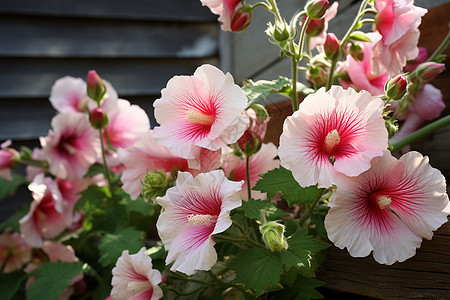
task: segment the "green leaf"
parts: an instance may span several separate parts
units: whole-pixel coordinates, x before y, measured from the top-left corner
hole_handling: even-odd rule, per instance
[[[86,208],[95,208],[100,206],[105,198],[111,198],[111,193],[108,187],[104,186],[90,185],[87,189],[82,192],[80,198],[77,202],[75,206],[75,210],[82,208],[86,214]]]
[[[99,261],[103,267],[111,264],[115,264],[116,260],[121,256],[123,250],[129,250],[130,254],[133,253],[137,253],[144,245],[142,240],[141,233],[133,228],[127,227],[116,233],[115,234],[107,233],[103,236],[99,245],[100,257]]]
[[[296,300],[324,299],[322,298],[325,298],[315,289],[325,284],[321,281],[313,278],[308,278],[300,276],[299,276],[294,284],[298,289],[297,292]]]
[[[145,201],[142,197],[138,197],[136,200],[126,199],[126,207],[128,212],[135,211],[142,213],[140,214],[145,214],[150,215],[154,213],[155,213],[155,206]]]
[[[260,80],[256,82],[249,79],[245,81],[242,87],[243,90],[248,99],[248,106],[255,103],[260,99],[265,100],[270,94],[275,93],[279,93],[283,94],[288,95],[290,89],[291,81],[289,78],[280,76],[277,80],[270,81],[266,80]]]
[[[260,218],[260,211],[265,209],[266,213],[266,218],[269,220],[273,220],[280,219],[281,217],[289,215],[288,213],[281,209],[277,208],[275,203],[265,200],[258,200],[250,199],[250,200],[242,203],[242,208],[244,213],[247,217],[252,219],[259,220]]]
[[[40,265],[33,273],[36,279],[27,291],[27,300],[57,300],[61,294],[71,283],[73,277],[83,272],[83,268],[82,264],[77,262],[71,263],[58,261],[53,263],[47,262]]]
[[[89,169],[85,176],[86,177],[92,177],[98,174],[105,174],[105,168],[102,164],[96,163],[94,163]]]
[[[289,247],[288,250],[281,252],[281,260],[287,270],[293,267],[298,268],[304,267],[306,268],[310,268],[312,259],[312,253],[320,251],[330,246],[329,244],[318,239],[310,235],[306,235],[306,230],[300,230],[287,239]]]
[[[359,31],[354,31],[349,37],[350,40],[357,41],[367,42],[371,42],[370,38],[365,34],[364,33]]]
[[[0,274],[0,299],[5,300],[7,300],[11,299],[19,288],[23,280],[26,279],[27,275],[22,272],[15,272],[11,273],[5,274]]]
[[[1,200],[8,196],[14,195],[15,192],[19,186],[27,182],[27,180],[21,175],[13,173],[12,176],[12,180],[10,181],[0,177],[0,200]]]
[[[312,202],[318,199],[322,194],[324,189],[320,189],[315,186],[310,186],[305,188],[301,187],[295,179],[290,171],[282,167],[272,170],[260,176],[262,177],[253,188],[253,190],[257,190],[267,194],[269,198],[273,197],[280,193],[282,198],[286,200],[289,206],[291,206],[296,203],[303,204]]]
[[[244,250],[230,262],[229,265],[231,269],[235,270],[236,274],[235,282],[242,283],[244,284],[246,289],[253,289],[258,296],[265,291],[276,287],[283,272],[283,266],[277,254],[265,249],[254,248],[250,248]]]

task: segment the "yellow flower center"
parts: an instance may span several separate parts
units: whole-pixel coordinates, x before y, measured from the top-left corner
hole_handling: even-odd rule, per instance
[[[339,144],[340,142],[340,136],[337,130],[335,129],[331,131],[326,135],[326,136],[323,143],[323,149],[327,154],[331,154]]]
[[[127,287],[128,290],[131,291],[135,292],[147,289],[151,287],[151,285],[149,281],[130,281],[132,282],[128,282]]]
[[[214,123],[215,117],[212,115],[206,114],[196,110],[189,110],[186,112],[187,120],[190,122],[199,124],[210,125],[213,123]]]
[[[392,202],[392,199],[389,197],[385,195],[377,195],[376,197],[375,195],[375,200],[378,205],[380,209],[384,209],[388,207]]]
[[[187,216],[188,222],[196,226],[204,225],[205,226],[209,226],[214,224],[217,220],[217,216],[215,216],[207,214],[191,214]]]

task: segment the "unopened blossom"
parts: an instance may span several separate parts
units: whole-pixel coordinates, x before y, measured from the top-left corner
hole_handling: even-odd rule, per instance
[[[304,187],[317,184],[321,187],[328,187],[333,184],[338,173],[342,173],[351,176],[356,176],[370,168],[370,159],[382,155],[387,145],[388,136],[381,113],[383,105],[381,100],[364,91],[358,93],[351,88],[345,90],[339,86],[332,86],[328,93],[322,88],[306,97],[300,105],[299,110],[285,120],[278,153],[282,166],[292,171],[294,177],[300,185]]]
[[[445,209],[449,203],[446,187],[445,179],[440,171],[431,167],[428,159],[417,152],[409,152],[397,160],[386,150],[383,156],[374,158],[370,169],[356,177],[339,176],[336,180],[337,189],[330,199],[329,206],[331,207],[325,219],[325,226],[330,240],[339,248],[347,248],[351,256],[356,257],[368,256],[373,250],[373,257],[377,262],[390,265],[397,261],[401,262],[413,256],[421,244],[422,238],[431,239],[434,231],[447,221],[447,213]]]
[[[40,174],[35,177],[33,182],[28,187],[32,194],[33,200],[30,206],[30,211],[23,217],[19,221],[21,234],[27,243],[35,247],[41,247],[43,243],[43,238],[49,239],[55,237],[64,231],[66,227],[66,221],[63,212],[63,200],[57,184],[51,177],[44,177],[44,174]]]
[[[338,7],[338,3],[337,1],[332,3],[332,4],[327,10],[321,20],[311,20],[310,25],[308,26],[313,26],[323,28],[319,33],[309,38],[309,49],[313,50],[311,49],[317,48],[321,53],[325,42],[328,28],[328,25],[329,21],[335,17],[337,13]],[[314,23],[318,23],[319,24],[314,24]]]
[[[388,79],[388,76],[384,70],[377,73],[374,72],[371,61],[372,57],[373,46],[382,38],[378,33],[367,33],[367,37],[371,39],[371,42],[360,42],[359,44],[364,55],[362,60],[357,60],[349,53],[346,58],[346,70],[350,79],[351,83],[348,83],[343,80],[339,80],[343,87],[348,87],[350,86],[358,90],[364,90],[369,92],[373,95],[380,95],[384,94],[384,90],[385,84]]]
[[[27,263],[31,260],[31,246],[25,242],[19,233],[15,232],[11,233],[9,232],[5,232],[0,235],[0,266],[4,266],[3,269],[3,273],[10,273],[14,271],[19,270]]]
[[[107,116],[109,121],[104,130],[104,140],[114,148],[126,148],[132,145],[141,138],[144,133],[150,130],[150,121],[145,111],[137,105],[132,105],[128,100],[118,99],[116,105],[108,107],[104,112]]]
[[[8,148],[11,144],[11,140],[7,140],[0,145],[0,177],[5,179],[8,180],[12,180],[11,170],[15,165],[14,158],[19,155],[16,150],[12,149],[13,148]]]
[[[125,167],[122,174],[121,180],[123,184],[122,188],[129,194],[132,199],[136,199],[140,194],[142,190],[142,183],[144,180],[147,172],[153,172],[157,170],[165,170],[169,176],[172,170],[179,170],[184,171],[188,170],[188,161],[174,154],[166,147],[160,144],[156,143],[152,135],[154,131],[148,131],[147,133],[143,134],[140,140],[126,149],[118,149],[119,160]]]
[[[169,80],[166,87],[161,91],[162,97],[154,102],[155,112],[155,117],[160,126],[156,127],[153,135],[156,141],[164,145],[174,153],[186,159],[199,159],[200,148],[205,148],[213,151],[217,151],[224,146],[236,142],[243,134],[249,123],[248,117],[242,114],[247,104],[247,99],[240,87],[234,83],[233,78],[229,73],[225,74],[217,68],[211,65],[201,65],[195,72],[193,76],[176,76]]]
[[[163,297],[163,292],[159,285],[162,281],[162,277],[160,272],[153,268],[151,257],[146,254],[146,248],[142,248],[138,253],[130,255],[127,249],[123,251],[112,271],[112,283],[111,297],[115,300],[139,300],[143,299],[150,300],[155,300]]]
[[[210,270],[217,260],[217,254],[214,248],[213,236],[226,230],[232,223],[229,214],[232,209],[241,206],[241,200],[238,195],[244,181],[239,182],[229,181],[222,170],[216,170],[206,173],[202,173],[194,177],[188,172],[179,172],[175,186],[169,189],[164,197],[158,197],[156,202],[162,206],[162,211],[156,224],[160,238],[168,252],[166,264],[173,263],[170,270],[179,271],[191,276],[197,270]]]
[[[58,177],[70,180],[82,178],[86,173],[90,166],[96,161],[100,154],[100,149],[98,132],[91,127],[87,115],[74,113],[57,114],[52,120],[52,127],[47,137],[41,137],[40,140],[42,148],[42,158],[48,161],[50,172]]]
[[[259,175],[263,174],[280,166],[280,161],[274,158],[279,154],[277,148],[272,142],[263,144],[258,152],[250,157],[249,162],[250,187],[252,188],[260,178]],[[241,158],[233,154],[229,147],[228,150],[222,157],[222,166],[226,175],[230,180],[237,181],[245,181],[239,194],[241,199],[247,201],[248,199],[248,194],[246,170],[246,162],[245,157]],[[262,193],[258,191],[252,190],[251,193],[252,198],[257,199],[266,199],[267,197],[266,193]]]
[[[428,10],[415,6],[413,0],[375,0],[375,5],[378,13],[375,17],[375,28],[382,36],[381,40],[376,43],[373,49],[374,53],[373,64],[375,73],[379,73],[385,69],[388,75],[395,75],[405,66],[407,61],[414,59],[418,56],[419,50],[417,46],[420,33],[418,28],[421,22],[421,18]]]
[[[221,29],[224,31],[232,31],[231,23],[234,15],[237,10],[242,7],[241,0],[201,0],[202,6],[206,6],[210,9],[213,14],[219,15],[218,21],[222,22]]]

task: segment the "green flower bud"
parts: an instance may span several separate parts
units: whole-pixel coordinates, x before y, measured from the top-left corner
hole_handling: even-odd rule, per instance
[[[167,177],[165,170],[157,170],[154,172],[148,172],[145,177],[143,184],[142,182],[143,188],[143,194],[145,198],[149,200],[154,199],[159,196],[164,196],[168,188],[172,186],[173,180]]]
[[[106,88],[102,81],[102,80],[95,70],[91,70],[88,72],[87,79],[87,93],[90,98],[94,100],[98,103],[102,100],[106,92]]]
[[[280,252],[284,250],[288,249],[288,244],[285,236],[284,235],[285,226],[274,221],[269,222],[265,223],[259,227],[264,242],[267,248],[274,252]]]

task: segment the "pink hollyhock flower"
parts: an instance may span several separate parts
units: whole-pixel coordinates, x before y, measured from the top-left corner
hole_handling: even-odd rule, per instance
[[[142,188],[141,182],[143,182],[147,172],[153,172],[157,170],[165,170],[169,176],[172,170],[179,170],[184,171],[188,170],[188,162],[187,160],[176,155],[163,145],[156,143],[152,135],[154,131],[148,131],[147,133],[143,134],[140,140],[134,145],[125,149],[118,149],[119,160],[125,167],[121,179],[124,191],[128,193],[132,199],[136,199],[140,195]]]
[[[375,0],[375,5],[378,11],[376,18],[375,28],[382,36],[381,40],[374,46],[374,55],[373,64],[375,73],[379,73],[385,69],[388,75],[394,75],[400,71],[406,64],[407,60],[415,59],[419,55],[419,50],[417,46],[420,33],[418,28],[421,22],[421,18],[427,11],[426,9],[414,6],[414,0]]]
[[[419,52],[417,57],[413,60],[407,61],[407,63],[405,67],[404,66],[404,71],[409,73],[413,71],[421,64],[427,61],[428,57],[429,57],[428,54],[427,49],[423,47],[418,47]]]
[[[56,182],[59,190],[63,201],[62,211],[66,222],[66,226],[70,227],[79,220],[80,216],[75,214],[74,209],[76,203],[81,197],[81,192],[85,190],[89,186],[90,182],[90,178],[85,178],[77,180],[71,181],[66,180],[58,178],[57,177]]]
[[[34,200],[32,201],[29,212],[23,217],[19,221],[21,233],[26,242],[34,247],[41,247],[43,243],[42,238],[53,238],[63,232],[66,227],[66,221],[63,212],[63,200],[57,184],[52,178],[48,177],[44,178],[44,174],[40,174],[35,177],[33,182],[28,187],[32,194]]]
[[[7,180],[12,180],[11,170],[15,165],[14,158],[19,155],[16,150],[12,149],[13,148],[8,148],[11,144],[11,140],[6,141],[0,145],[0,177],[1,177]]]
[[[91,165],[96,161],[100,151],[99,139],[98,134],[90,125],[87,115],[71,113],[57,114],[52,120],[52,126],[53,130],[50,130],[48,136],[40,139],[42,147],[42,158],[47,160],[49,164],[49,168],[50,172],[58,177],[69,180],[79,179],[83,177]]]
[[[112,284],[111,297],[115,300],[138,300],[142,299],[155,300],[163,297],[163,292],[159,285],[162,281],[161,273],[157,270],[153,269],[152,260],[149,256],[145,254],[146,250],[144,247],[139,252],[130,256],[128,250],[123,251],[112,271]]]
[[[360,42],[359,44],[363,50],[364,56],[362,61],[355,60],[350,54],[347,55],[346,60],[347,72],[351,82],[351,86],[358,90],[366,90],[375,96],[385,94],[384,88],[385,84],[388,79],[386,72],[382,71],[377,74],[373,72],[371,61],[372,51],[373,45],[381,39],[381,35],[377,33],[369,33],[365,35],[371,39],[371,42]]]
[[[241,137],[249,123],[248,117],[242,114],[247,104],[247,99],[240,87],[234,84],[232,77],[229,73],[225,74],[214,66],[208,65],[201,65],[195,72],[193,76],[176,76],[169,80],[166,88],[162,90],[162,98],[156,100],[154,104],[156,121],[161,125],[155,128],[153,135],[156,141],[164,145],[177,155],[187,159],[199,159],[200,148],[206,148],[213,151],[217,151],[225,145],[234,143]]]
[[[108,117],[109,122],[104,131],[104,135],[105,141],[108,141],[113,148],[126,148],[134,144],[146,132],[150,130],[150,121],[145,111],[137,105],[132,105],[128,100],[118,99],[114,107],[110,107],[105,110],[104,111]]]
[[[26,169],[26,179],[29,181],[33,181],[34,177],[39,174],[41,173],[45,173],[46,170],[43,168],[35,166],[27,166]],[[32,152],[32,158],[38,160],[43,160],[43,152],[41,148],[35,147]]]
[[[3,273],[9,273],[14,271],[19,270],[27,263],[31,260],[31,246],[27,244],[17,232],[11,233],[5,232],[0,235],[0,266],[4,266]]]
[[[241,189],[243,182],[237,182],[229,181],[222,170],[217,170],[206,173],[202,173],[194,177],[189,173],[179,171],[175,187],[169,188],[164,197],[158,197],[156,202],[162,206],[163,210],[158,219],[157,224],[158,233],[168,253],[166,264],[173,263],[171,270],[183,272],[188,275],[193,274],[195,270],[210,270],[217,260],[217,254],[214,248],[214,242],[212,236],[226,230],[232,224],[229,214],[232,209],[241,206],[241,200],[237,194]]]
[[[259,175],[279,167],[280,163],[278,159],[275,159],[278,153],[277,147],[272,143],[265,144],[262,144],[261,149],[255,154],[250,157],[249,161],[250,185],[252,188],[260,178]],[[246,168],[246,163],[245,158],[241,158],[233,154],[230,148],[227,149],[229,150],[222,158],[222,166],[226,175],[230,180],[237,181],[245,181],[239,194],[240,198],[246,201],[248,200]],[[252,198],[265,200],[267,197],[266,193],[261,193],[261,192],[252,190],[251,193]]]
[[[342,173],[351,176],[356,176],[370,168],[370,160],[374,157],[383,155],[383,151],[387,146],[388,137],[384,121],[381,115],[383,104],[382,100],[364,91],[358,93],[352,89],[345,90],[339,86],[333,86],[327,93],[323,87],[314,94],[308,95],[300,105],[299,110],[285,120],[282,134],[280,138],[279,155],[282,166],[292,171],[294,178],[304,187],[316,184],[320,187],[328,187],[333,184],[338,173]]]
[[[386,150],[383,156],[374,158],[370,169],[356,177],[339,176],[336,180],[337,190],[331,197],[329,203],[330,209],[325,219],[325,227],[328,233],[328,238],[338,247],[342,249],[346,247],[352,257],[363,257],[369,255],[372,250],[374,258],[377,262],[390,265],[397,261],[401,262],[413,256],[421,244],[422,238],[431,239],[434,231],[447,221],[447,214],[444,210],[449,203],[446,188],[445,178],[438,170],[431,167],[428,162],[428,158],[417,152],[410,152],[404,155],[398,161]]]
[[[60,113],[73,112],[85,112],[88,110],[88,106],[96,106],[97,104],[87,96],[87,87],[86,82],[82,79],[69,76],[65,76],[57,80],[51,88],[50,101],[53,107]],[[104,81],[106,89],[106,94],[104,98],[114,102],[118,98],[117,93],[110,83]]]
[[[207,6],[213,14],[219,15],[218,21],[222,22],[221,30],[225,31],[232,31],[231,26],[232,18],[234,14],[238,9],[242,7],[241,0],[201,0],[203,6]]]
[[[317,47],[319,52],[322,52],[324,43],[325,43],[329,21],[335,17],[337,13],[338,7],[338,3],[337,1],[332,3],[332,4],[327,10],[324,15],[322,19],[318,20],[311,20],[311,22],[316,22],[321,24],[319,26],[323,27],[323,29],[318,35],[310,37],[309,40],[309,49],[313,49]]]

